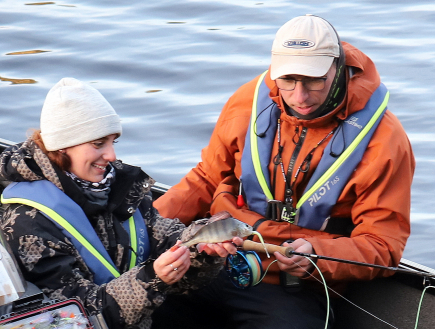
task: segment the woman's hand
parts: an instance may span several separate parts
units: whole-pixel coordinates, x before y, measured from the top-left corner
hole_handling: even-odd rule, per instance
[[[164,282],[169,285],[171,285],[175,283],[181,279],[189,268],[191,264],[190,257],[190,253],[187,247],[183,246],[177,248],[172,248],[159,256],[154,262],[154,270],[157,276]],[[178,246],[182,241],[177,241]]]
[[[283,255],[276,251],[274,254],[278,262],[278,265],[281,271],[285,271],[291,275],[298,277],[303,277],[308,275],[313,270],[314,266],[307,258],[302,256],[294,255],[290,258]],[[291,243],[285,243],[282,245],[286,247],[290,246],[297,252],[306,253],[310,253],[310,254],[314,252],[312,245],[307,241],[303,239],[298,239]]]
[[[231,242],[215,243],[200,243],[196,246],[199,252],[203,251],[207,253],[208,255],[212,256],[216,256],[225,257],[229,254],[235,254],[237,251],[237,246],[241,246],[243,243],[243,239],[239,237],[236,237],[231,240]]]

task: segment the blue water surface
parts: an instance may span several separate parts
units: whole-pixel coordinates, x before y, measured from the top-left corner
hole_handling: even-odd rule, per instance
[[[141,166],[159,182],[173,186],[200,160],[200,151],[207,143],[222,106],[238,87],[267,69],[274,35],[279,27],[293,17],[309,13],[321,16],[333,24],[343,40],[361,49],[372,58],[391,93],[389,109],[397,115],[408,134],[414,149],[417,165],[412,191],[412,233],[403,257],[434,268],[435,202],[435,115],[433,98],[435,86],[435,5],[429,1],[373,1],[369,0],[341,1],[297,1],[269,0],[264,2],[243,0],[209,0],[111,1],[107,0],[35,2],[16,0],[0,0],[0,137],[16,142],[24,140],[29,128],[38,128],[40,110],[47,91],[62,77],[74,77],[92,84],[101,91],[122,117],[124,132],[117,147],[118,157],[126,162]]]

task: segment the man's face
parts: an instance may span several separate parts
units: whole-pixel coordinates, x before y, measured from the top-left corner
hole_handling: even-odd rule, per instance
[[[307,115],[315,111],[323,104],[326,99],[332,84],[336,71],[336,65],[334,63],[324,77],[312,77],[297,75],[288,75],[280,77],[276,81],[278,88],[280,88],[280,84],[287,79],[303,80],[301,81],[297,81],[294,90],[286,90],[280,89],[281,96],[285,103],[295,111],[302,115]],[[326,78],[323,89],[319,90],[309,90],[308,85],[313,78]],[[284,79],[281,82],[280,79]]]

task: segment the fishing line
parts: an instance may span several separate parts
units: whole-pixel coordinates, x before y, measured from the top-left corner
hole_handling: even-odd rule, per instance
[[[254,251],[237,251],[235,255],[229,254],[227,257],[225,263],[225,269],[227,272],[231,281],[236,288],[245,289],[257,285],[261,281],[264,276],[260,258]]]
[[[257,253],[253,251],[238,251],[233,255],[229,254],[226,259],[225,264],[225,269],[229,276],[232,283],[238,288],[245,289],[256,285],[262,281],[270,266],[273,262],[269,266],[264,273],[261,261]],[[256,231],[252,231],[252,235],[257,235],[269,259],[270,257],[261,234]]]
[[[416,318],[415,329],[417,329],[418,325],[419,318],[421,309],[421,305],[422,305],[423,298],[427,289],[431,288],[435,289],[435,286],[428,286],[424,288],[421,296],[419,304]]]
[[[258,273],[254,271],[259,268],[262,270],[261,261],[257,254],[252,251],[237,251],[236,255],[228,255],[225,266],[231,281],[237,288],[245,289],[258,284],[263,280],[269,269],[272,264],[277,261],[276,259],[269,264],[266,270],[259,280],[257,275],[253,280],[253,273]],[[293,262],[298,266],[304,270],[308,275],[325,287],[325,291],[329,290],[353,306],[370,316],[394,329],[400,329],[366,310],[356,304],[331,288],[327,285],[322,273],[315,263],[313,264],[318,271],[322,279],[322,281],[315,277],[309,272],[304,269],[298,264]],[[328,292],[326,293],[328,304],[328,311],[329,313],[330,304]],[[247,253],[257,255],[253,257],[250,256],[246,257]],[[314,263],[309,257],[303,256],[311,262]],[[327,321],[329,321],[328,317]]]
[[[257,235],[260,241],[263,246],[265,251],[268,258],[270,258],[270,256],[266,247],[263,239],[261,234],[260,233],[256,231],[252,231],[253,236],[254,235]]]
[[[238,288],[245,289],[258,284],[263,280],[271,265],[277,261],[276,259],[269,264],[265,272],[263,272],[261,260],[254,251],[237,251],[237,255],[228,255],[226,262],[226,269],[233,284]],[[332,292],[350,304],[379,321],[395,329],[400,329],[393,325],[364,309],[337,292],[328,286],[321,271],[312,259],[304,255],[300,255],[309,260],[318,271],[322,281],[315,277],[309,272],[304,269],[297,263],[293,262],[295,264],[306,272],[311,277],[324,286],[327,300],[327,314],[325,328],[326,329],[329,321],[330,301],[328,290]],[[417,329],[423,300],[426,290],[430,288],[435,289],[435,286],[430,285],[425,288],[422,293],[419,304],[416,318],[415,329]],[[262,246],[267,250],[266,245]]]
[[[301,268],[311,277],[320,283],[324,285],[325,289],[327,289],[331,291],[344,300],[360,310],[371,316],[381,322],[395,329],[399,329],[399,328],[393,325],[373,314],[361,307],[356,304],[345,297],[328,286],[327,285],[320,270],[309,257],[305,257],[311,261],[318,271],[322,278],[323,282],[321,282],[318,278],[314,277],[311,273],[302,268],[299,264],[295,263],[293,264],[295,264]],[[328,298],[330,297],[327,294]]]
[[[327,329],[329,320],[330,304],[330,300],[328,290],[329,287],[327,285],[322,273],[314,261],[309,258],[305,258],[307,259],[311,262],[313,266],[317,269],[321,277],[325,289],[325,293],[327,300],[327,312],[325,325],[325,329]],[[303,269],[300,265],[294,262],[292,262],[301,268]],[[303,270],[306,272],[309,272],[305,270]],[[318,281],[320,282],[319,279]]]
[[[275,260],[270,263],[264,272],[264,275],[261,277],[260,282],[263,280],[270,267],[273,263],[277,262],[276,258]]]
[[[242,289],[246,289],[252,286],[259,284],[264,278],[268,271],[270,267],[273,263],[277,262],[277,260],[272,261],[268,266],[265,271],[263,270],[262,263],[257,253],[253,251],[237,251],[235,255],[228,255],[225,264],[225,269],[227,272],[232,283],[238,288]]]
[[[253,251],[237,251],[235,255],[228,255],[225,264],[225,268],[229,276],[231,282],[238,288],[245,289],[258,284],[263,280],[271,265],[277,261],[276,259],[271,262],[263,273],[262,263],[257,253]],[[314,266],[318,271],[322,279],[327,300],[327,312],[326,316],[325,329],[327,329],[330,315],[330,301],[328,291],[328,287],[324,278],[320,270],[317,266],[311,259],[307,258]],[[296,262],[295,264],[300,267]],[[315,279],[320,282],[316,277]]]
[[[246,257],[248,261],[248,264],[252,264],[251,269],[252,269],[253,283],[254,286],[261,282],[262,278],[264,277],[265,273],[263,275],[263,270],[261,264],[262,263],[257,262],[256,255],[251,254],[247,254]]]

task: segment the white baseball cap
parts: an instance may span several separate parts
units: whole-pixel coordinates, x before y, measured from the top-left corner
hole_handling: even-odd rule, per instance
[[[278,30],[272,47],[271,70],[270,74],[273,81],[281,76],[291,74],[307,76],[318,77],[325,75],[328,71],[332,64],[334,59],[340,57],[339,42],[337,34],[332,26],[325,20],[317,16],[309,15],[294,18],[287,22]]]

